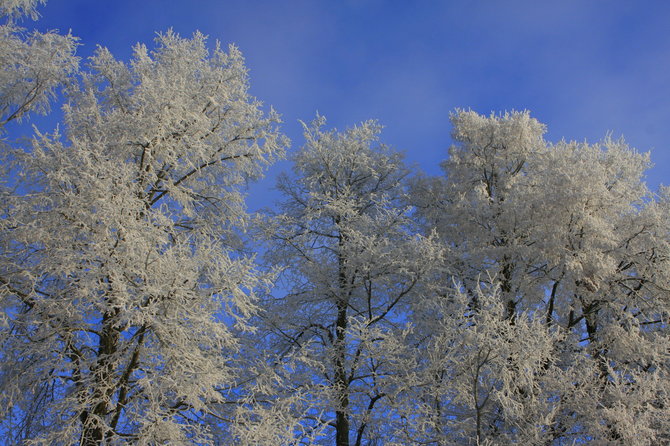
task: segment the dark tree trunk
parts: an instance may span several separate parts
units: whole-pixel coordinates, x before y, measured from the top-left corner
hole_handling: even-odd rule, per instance
[[[98,361],[91,371],[94,378],[93,400],[94,404],[91,409],[83,411],[79,417],[82,424],[81,445],[86,446],[101,446],[107,433],[107,428],[101,424],[100,420],[104,420],[109,412],[108,404],[114,391],[113,381],[114,377],[114,361],[113,357],[117,351],[120,333],[116,323],[120,310],[114,309],[103,314],[102,326],[97,353]]]
[[[347,318],[348,300],[349,294],[348,290],[345,254],[345,237],[340,233],[338,239],[338,276],[339,294],[337,304],[337,312],[335,340],[335,366],[334,381],[338,394],[338,405],[336,411],[336,446],[350,446],[349,435],[350,427],[348,410],[349,402],[349,383],[346,368],[346,333],[348,321]],[[334,221],[338,226],[341,222],[339,217]]]
[[[336,354],[334,379],[338,394],[338,406],[336,412],[336,446],[349,446],[349,432],[350,428],[348,411],[349,401],[349,384],[346,369],[346,340],[347,318],[347,302],[341,299],[338,303],[338,311],[336,325],[336,343],[335,348]]]

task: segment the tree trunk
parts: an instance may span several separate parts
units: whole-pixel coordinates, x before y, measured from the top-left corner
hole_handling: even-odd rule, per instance
[[[348,291],[344,249],[344,236],[340,233],[338,239],[338,276],[339,294],[337,304],[337,312],[335,346],[335,369],[334,378],[335,384],[338,394],[338,405],[336,411],[336,446],[350,446],[349,433],[350,427],[348,410],[349,402],[349,385],[346,368],[346,331],[347,327]],[[339,217],[334,221],[338,226],[341,222]]]
[[[82,424],[81,445],[86,446],[101,446],[108,429],[102,424],[109,411],[108,403],[114,391],[113,381],[114,377],[114,362],[113,355],[117,352],[120,333],[115,325],[120,310],[114,309],[103,314],[102,326],[97,353],[98,359],[97,363],[91,371],[94,378],[95,386],[93,390],[93,409],[83,411],[79,417]]]
[[[350,428],[349,423],[348,409],[349,401],[348,382],[345,364],[345,359],[346,352],[345,339],[347,324],[347,307],[346,302],[340,301],[338,304],[338,312],[336,324],[336,341],[335,350],[336,354],[335,363],[335,384],[338,394],[338,406],[336,412],[336,446],[349,446],[349,432]]]

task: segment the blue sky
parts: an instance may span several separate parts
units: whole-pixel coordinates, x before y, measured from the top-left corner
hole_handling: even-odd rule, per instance
[[[49,0],[36,27],[69,31],[81,38],[80,56],[88,56],[99,43],[126,61],[135,42],[151,43],[156,32],[172,28],[186,37],[198,30],[223,43],[234,43],[243,51],[250,71],[251,93],[283,115],[283,129],[297,148],[302,142],[299,120],[311,121],[317,110],[328,118],[329,126],[344,128],[365,119],[376,118],[385,126],[382,141],[407,153],[407,159],[433,175],[439,172],[438,163],[445,158],[450,139],[449,113],[457,108],[470,108],[481,113],[527,109],[548,127],[547,140],[569,139],[597,141],[610,131],[616,137],[623,134],[630,145],[641,151],[651,150],[654,166],[646,179],[653,190],[661,183],[670,184],[670,1],[566,0],[505,1],[277,0],[190,0]],[[252,188],[252,193],[270,186],[271,180]]]

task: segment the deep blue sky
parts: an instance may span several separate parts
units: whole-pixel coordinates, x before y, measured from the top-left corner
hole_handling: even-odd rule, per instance
[[[430,173],[439,173],[438,164],[451,142],[448,114],[456,108],[470,108],[481,113],[526,108],[548,127],[547,139],[554,141],[564,138],[595,142],[611,131],[616,138],[623,134],[630,145],[641,151],[651,150],[654,167],[647,178],[651,188],[670,183],[670,1],[565,0],[491,1],[275,0],[190,0],[50,0],[40,11],[43,17],[34,24],[27,20],[23,26],[67,30],[81,38],[80,56],[89,56],[98,43],[126,60],[136,42],[151,44],[156,32],[172,28],[185,37],[198,30],[223,43],[234,43],[243,51],[250,71],[252,94],[284,115],[284,132],[292,139],[294,149],[303,143],[298,119],[310,121],[317,110],[328,118],[329,125],[343,128],[369,118],[377,119],[386,127],[381,140],[407,153],[408,160]]]

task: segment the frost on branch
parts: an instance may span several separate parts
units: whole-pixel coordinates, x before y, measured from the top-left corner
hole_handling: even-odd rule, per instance
[[[452,286],[443,296],[423,303],[426,316],[423,320],[417,319],[415,338],[419,343],[416,355],[407,355],[408,362],[403,364],[406,371],[398,383],[399,391],[395,399],[401,415],[397,420],[393,444],[539,444],[555,421],[557,401],[555,397],[560,394],[560,370],[555,362],[556,346],[562,342],[562,331],[545,326],[540,318],[534,318],[530,313],[519,313],[513,322],[506,318],[499,286],[489,289],[477,288],[478,311],[472,308],[470,295],[466,294],[461,286]],[[420,335],[430,333],[427,339]]]
[[[288,292],[276,298],[269,298],[265,323],[268,328],[268,338],[277,352],[294,352],[303,363],[292,379],[295,385],[316,396],[315,418],[305,418],[306,425],[329,422],[323,436],[339,446],[384,441],[386,420],[394,415],[385,402],[393,390],[390,377],[401,372],[397,366],[402,348],[410,302],[420,293],[423,282],[442,252],[432,238],[418,236],[405,201],[404,181],[409,171],[404,165],[400,154],[377,142],[381,128],[375,121],[368,121],[342,132],[322,129],[326,121],[320,116],[311,125],[304,125],[306,145],[294,156],[294,175],[280,177],[279,188],[285,198],[280,212],[267,222],[270,249],[266,257],[269,264],[283,268],[280,282]]]
[[[476,398],[465,383],[458,385],[450,366],[437,357],[423,365],[444,388],[442,397],[427,392],[425,409],[406,415],[405,435],[450,444],[451,436],[462,430],[466,437],[475,432],[481,443],[561,444],[591,440],[605,444],[658,444],[668,441],[668,387],[669,367],[668,334],[670,253],[668,243],[667,197],[650,193],[642,179],[649,164],[649,155],[636,152],[623,141],[606,138],[599,144],[568,142],[548,143],[541,138],[545,128],[525,112],[486,116],[460,110],[453,115],[455,145],[450,151],[450,157],[443,165],[446,177],[415,180],[412,197],[426,230],[436,230],[447,248],[445,278],[459,283],[458,296],[466,296],[467,306],[449,317],[458,320],[465,311],[473,322],[493,310],[498,319],[487,319],[486,325],[500,326],[484,336],[480,323],[467,322],[468,332],[476,326],[478,335],[460,348],[450,340],[450,330],[463,331],[433,318],[432,301],[428,300],[420,314],[425,315],[417,330],[441,348],[442,355],[465,355],[459,363],[468,364],[469,348],[477,358],[487,358],[475,369],[486,372],[476,387],[489,390]],[[548,354],[541,368],[526,366],[513,374],[515,381],[529,380],[539,393],[529,390],[506,392],[506,374],[514,364],[508,349],[544,339],[542,354]],[[503,340],[505,330],[521,331],[528,320],[533,328]],[[540,347],[527,345],[521,349],[530,359]],[[493,307],[481,289],[495,289]],[[431,299],[448,299],[449,293],[437,293]],[[447,332],[447,341],[440,341],[442,332]],[[463,374],[474,376],[471,369]]]
[[[668,332],[670,276],[670,192],[651,193],[643,182],[650,157],[609,136],[598,144],[544,141],[544,126],[524,111],[485,116],[461,110],[451,115],[454,142],[440,178],[412,178],[400,154],[379,143],[381,126],[372,120],[344,131],[326,130],[323,117],[305,126],[305,145],[294,155],[294,172],[278,179],[283,202],[251,226],[240,187],[283,153],[286,142],[277,130],[278,116],[249,95],[245,63],[236,47],[208,49],[201,33],[185,40],[171,31],[158,36],[154,50],[138,44],[129,63],[118,60],[102,46],[79,73],[71,35],[26,33],[14,24],[20,14],[33,14],[37,1],[0,1],[7,22],[0,28],[0,131],[10,122],[47,112],[58,86],[66,85],[63,130],[35,134],[28,150],[4,139],[0,158],[0,431],[9,444],[148,444],[336,445],[569,444],[656,445],[670,442],[670,338]],[[241,232],[250,227],[268,243],[261,248],[269,273],[257,271],[253,258],[244,253]]]
[[[30,16],[33,20],[38,19],[39,15],[36,9],[38,4],[45,4],[47,0],[0,0],[0,16],[7,17],[10,19],[15,19],[20,18],[23,16]]]
[[[32,112],[44,114],[49,111],[51,101],[55,98],[56,88],[77,71],[79,59],[74,55],[78,40],[71,35],[61,35],[55,32],[40,33],[35,31],[29,33],[15,25],[14,20],[22,15],[29,15],[37,19],[36,5],[38,2],[34,0],[1,0],[0,5],[0,17],[6,18],[6,23],[0,25],[0,109],[0,135],[7,123],[13,120],[20,120]]]
[[[88,62],[92,70],[68,88],[64,117],[65,134],[37,134],[28,153],[14,152],[13,163],[26,179],[19,193],[10,194],[4,208],[0,260],[0,294],[5,317],[2,330],[3,359],[1,368],[2,418],[17,426],[16,436],[38,444],[96,444],[129,441],[138,444],[209,442],[211,438],[201,421],[222,398],[222,392],[235,381],[237,372],[229,359],[240,349],[236,333],[249,329],[247,319],[256,312],[254,290],[265,280],[255,271],[252,261],[234,250],[240,245],[235,231],[247,221],[240,186],[283,152],[285,141],[275,128],[279,118],[274,112],[264,113],[259,102],[247,95],[248,81],[242,57],[236,48],[208,50],[201,33],[188,40],[170,32],[159,36],[154,51],[138,45],[131,63],[118,62],[104,47]]]

